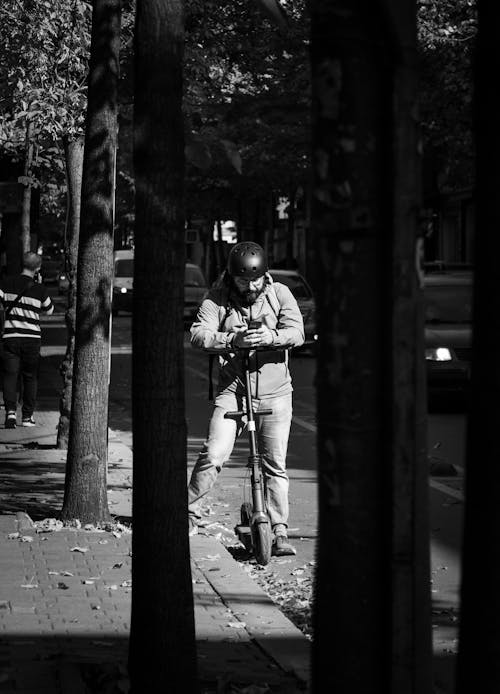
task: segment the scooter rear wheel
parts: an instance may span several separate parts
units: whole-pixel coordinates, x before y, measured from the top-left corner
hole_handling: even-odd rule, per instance
[[[272,550],[272,537],[270,523],[268,522],[262,522],[260,523],[254,523],[251,527],[252,542],[254,555],[258,564],[264,566],[268,564],[271,558]]]

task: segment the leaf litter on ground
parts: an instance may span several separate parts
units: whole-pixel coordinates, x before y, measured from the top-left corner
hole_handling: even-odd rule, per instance
[[[314,580],[315,560],[310,561],[303,565],[292,569],[286,577],[272,570],[272,563],[266,566],[259,565],[251,555],[243,554],[243,546],[239,543],[235,545],[225,545],[239,563],[245,572],[249,574],[264,591],[278,606],[283,613],[308,639],[312,641],[312,596]],[[292,563],[291,559],[280,560],[274,559],[271,561],[281,565]]]

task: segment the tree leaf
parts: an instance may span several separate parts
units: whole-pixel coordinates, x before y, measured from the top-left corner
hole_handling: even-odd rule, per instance
[[[193,139],[187,143],[186,142],[185,151],[186,159],[195,166],[203,170],[207,170],[212,163],[212,157],[207,143],[197,139]]]
[[[288,29],[288,24],[287,17],[279,1],[280,0],[257,0],[257,4],[259,4],[268,18],[281,29],[284,30]]]
[[[228,140],[221,140],[226,155],[233,166],[237,172],[241,175],[242,173],[242,161],[241,156],[237,147],[234,143]]]

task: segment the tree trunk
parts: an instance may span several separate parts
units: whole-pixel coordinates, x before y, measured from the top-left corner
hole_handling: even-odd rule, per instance
[[[26,128],[25,149],[25,157],[23,190],[21,214],[21,237],[23,253],[29,252],[31,248],[31,209],[32,187],[31,179],[33,158],[33,121],[27,120]]]
[[[296,213],[295,209],[296,203],[296,190],[292,186],[289,191],[289,195],[288,218],[287,222],[288,230],[288,234],[286,244],[286,267],[290,269],[297,269],[297,261],[294,255],[295,229]]]
[[[319,314],[318,409],[319,523],[318,562],[314,602],[313,691],[428,694],[431,690],[430,580],[423,371],[423,332],[416,267],[419,164],[415,118],[415,8],[413,0],[388,0],[375,6],[343,0],[312,2],[313,148],[313,192],[312,227],[315,245],[316,292]]]
[[[66,140],[64,144],[67,186],[67,209],[65,243],[65,270],[69,283],[65,316],[67,332],[67,340],[65,357],[60,366],[60,371],[63,381],[63,387],[59,403],[60,415],[57,436],[57,449],[64,449],[68,447],[72,395],[72,384],[76,326],[76,290],[78,247],[80,222],[81,194],[84,142],[83,137],[73,141]]]
[[[184,692],[191,694],[198,691],[193,603],[187,516],[186,427],[184,394],[183,309],[185,250],[184,217],[184,143],[182,109],[182,81],[184,34],[183,0],[138,0],[136,14],[135,61],[134,166],[136,181],[136,200],[132,399],[133,407],[134,469],[133,501],[134,517],[132,574],[133,582],[129,670],[133,692]]]
[[[218,278],[225,268],[224,245],[222,235],[222,227],[219,210],[217,210],[215,216],[215,222],[217,231],[216,252],[216,256],[217,276]]]
[[[500,373],[496,367],[500,330],[500,295],[498,291],[498,259],[500,251],[498,189],[499,172],[496,164],[500,150],[500,134],[498,130],[498,109],[496,84],[490,80],[491,71],[500,65],[497,43],[496,5],[483,1],[478,2],[478,29],[474,76],[475,88],[474,112],[477,156],[476,173],[476,231],[474,253],[473,346],[467,433],[465,503],[460,629],[456,692],[462,694],[472,691],[496,692],[500,690],[500,639],[496,617],[500,614],[500,595],[498,589],[500,578],[500,478],[498,472],[498,461],[500,457],[500,441],[498,430],[500,419]]]
[[[64,501],[62,516],[65,520],[76,518],[88,523],[100,523],[109,519],[107,500],[107,463],[108,395],[110,367],[110,325],[113,266],[113,240],[114,176],[117,130],[117,93],[120,27],[120,0],[94,0],[93,9],[87,116],[83,166],[81,220],[78,259],[76,329],[71,416]]]

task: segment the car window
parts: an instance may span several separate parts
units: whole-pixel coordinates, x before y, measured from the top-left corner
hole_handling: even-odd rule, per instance
[[[206,283],[202,272],[199,267],[192,267],[186,266],[185,270],[185,274],[184,285],[191,287],[205,287]]]
[[[133,277],[134,271],[134,263],[133,259],[120,259],[115,262],[115,277]]]
[[[284,284],[289,288],[296,299],[308,299],[312,298],[312,293],[308,286],[300,276],[283,274],[273,276],[271,272],[274,281]]]
[[[430,285],[425,287],[424,291],[425,321],[429,323],[468,323],[472,322],[472,285]]]

